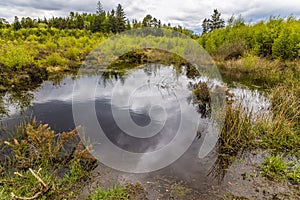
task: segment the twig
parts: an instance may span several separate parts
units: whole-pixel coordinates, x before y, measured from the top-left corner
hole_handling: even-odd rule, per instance
[[[39,168],[38,172],[37,170],[37,174],[41,175],[40,174],[40,170],[41,172],[42,168]]]
[[[38,181],[39,182],[41,183],[44,188],[48,188],[48,187],[40,177],[30,168],[29,167],[29,171],[34,175],[32,176],[36,176],[35,177]]]
[[[18,172],[14,172],[14,174],[19,176],[23,178],[27,178]]]
[[[37,193],[33,196],[31,197],[22,197],[16,196],[12,191],[11,195],[12,199],[25,200],[32,200],[37,198],[44,192],[41,191]]]
[[[45,193],[50,189],[40,177],[30,168],[29,169],[29,170],[32,174],[38,181],[41,185],[42,185],[43,189],[35,194],[34,196],[30,197],[22,197],[16,196],[12,191],[11,195],[12,199],[25,200],[31,200],[36,199],[41,195]],[[19,177],[27,178],[25,177],[21,174],[17,172],[15,172],[15,174],[21,176]],[[41,168],[40,168],[37,173],[38,173],[38,175],[41,170]]]

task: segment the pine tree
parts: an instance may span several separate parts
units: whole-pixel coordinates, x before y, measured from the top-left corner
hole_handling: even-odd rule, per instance
[[[225,23],[224,19],[221,18],[221,13],[219,13],[217,9],[214,9],[212,16],[211,14],[211,19],[209,19],[205,18],[202,23],[203,34],[204,33],[205,33],[213,31],[213,30],[225,27]]]
[[[116,32],[120,32],[125,31],[126,27],[126,20],[125,13],[121,5],[122,4],[118,4],[117,9],[115,14],[116,22]]]
[[[202,25],[203,33],[207,33],[209,31],[208,27],[209,23],[209,20],[206,18],[205,18],[202,23]]]
[[[94,32],[100,32],[101,30],[102,23],[101,22],[101,17],[98,15],[97,14],[92,22],[91,27],[91,31]]]
[[[225,27],[225,23],[224,19],[221,18],[221,13],[219,13],[217,9],[214,9],[212,16],[211,14],[211,19],[209,24],[209,28],[211,32],[212,31],[215,29],[217,29]]]
[[[96,14],[98,15],[102,15],[100,14],[104,13],[104,10],[102,5],[100,1],[98,1],[97,4]]]
[[[117,23],[115,15],[115,13],[114,8],[109,15],[108,13],[108,31],[114,33],[118,32],[117,31]]]

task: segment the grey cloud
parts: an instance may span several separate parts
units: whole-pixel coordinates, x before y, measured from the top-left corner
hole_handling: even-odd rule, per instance
[[[284,1],[278,0],[255,0],[251,1],[247,0],[229,0],[225,1],[213,0],[184,0],[186,1],[178,0],[155,0],[151,1],[141,0],[136,0],[132,1],[128,0],[115,0],[105,1],[101,0],[102,3],[105,10],[109,11],[117,6],[118,3],[122,4],[127,16],[130,20],[134,19],[141,20],[148,14],[159,19],[164,23],[172,23],[172,25],[180,25],[186,28],[198,31],[201,27],[201,23],[204,18],[208,18],[212,13],[213,9],[217,8],[222,14],[222,16],[226,21],[232,14],[237,15],[242,14],[242,15],[248,23],[250,21],[255,22],[264,19],[268,19],[271,15],[285,17],[292,14],[298,18],[300,15],[300,0],[294,0]],[[22,17],[24,16],[36,17],[67,16],[70,11],[85,12],[95,12],[97,0],[70,0],[66,1],[56,0],[26,0],[1,0],[0,5],[0,17],[3,17],[11,21],[15,15]]]

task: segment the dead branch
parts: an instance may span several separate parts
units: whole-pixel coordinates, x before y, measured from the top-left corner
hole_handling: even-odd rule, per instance
[[[31,197],[20,197],[16,195],[12,192],[11,195],[12,199],[23,200],[31,200],[36,199],[42,195],[43,194],[47,192],[50,188],[45,183],[37,174],[38,172],[38,175],[41,170],[41,168],[39,169],[37,173],[35,173],[30,167],[29,170],[32,174],[38,181],[42,186],[43,188],[33,196]],[[15,172],[15,174],[25,178],[23,175],[17,172]]]
[[[33,196],[31,197],[22,197],[16,196],[12,191],[11,195],[12,199],[23,200],[31,200],[36,199],[42,194],[44,193],[41,191],[37,193]]]
[[[40,177],[30,168],[29,167],[29,171],[34,175],[32,176],[36,176],[34,177],[39,181],[37,182],[41,183],[44,188],[48,188],[48,187]]]

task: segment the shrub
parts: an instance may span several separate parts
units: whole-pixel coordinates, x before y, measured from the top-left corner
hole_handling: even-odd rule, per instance
[[[80,57],[81,53],[79,49],[72,47],[73,48],[69,48],[65,53],[66,58],[70,59],[68,60],[76,61],[80,61],[81,59]]]
[[[0,63],[4,64],[6,66],[15,70],[21,69],[23,67],[32,64],[34,60],[34,56],[36,53],[36,52],[32,50],[29,46],[20,44],[16,45],[10,43],[6,45],[0,50]]]
[[[52,54],[46,58],[46,60],[44,61],[47,66],[65,66],[67,64],[67,60],[65,58],[61,57],[62,56],[58,53],[54,53]]]

